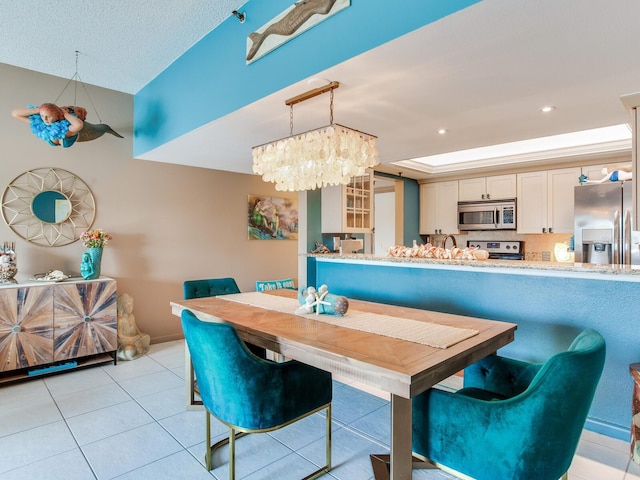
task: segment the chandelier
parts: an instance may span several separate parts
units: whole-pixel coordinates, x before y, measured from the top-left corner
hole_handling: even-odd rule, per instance
[[[264,181],[274,183],[277,191],[295,191],[312,190],[330,185],[348,184],[352,177],[363,175],[367,169],[373,167],[379,163],[375,136],[361,132],[333,122],[333,90],[339,87],[339,82],[331,82],[325,86],[309,91],[290,99],[284,103],[290,107],[290,136],[252,148],[253,164],[253,172],[262,176]],[[330,91],[330,125],[293,135],[293,105]]]

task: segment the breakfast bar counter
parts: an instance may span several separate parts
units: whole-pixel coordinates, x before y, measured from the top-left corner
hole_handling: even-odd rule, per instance
[[[585,428],[627,442],[630,434],[633,381],[629,373],[629,364],[640,362],[640,268],[566,263],[488,260],[445,260],[367,255],[307,254],[307,285],[327,284],[330,292],[352,298],[514,323],[518,325],[515,341],[499,351],[501,355],[532,362],[542,362],[555,353],[565,350],[578,333],[587,328],[597,329],[607,341],[607,360]]]

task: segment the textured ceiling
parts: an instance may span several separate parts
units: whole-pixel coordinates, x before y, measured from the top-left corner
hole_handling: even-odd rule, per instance
[[[0,62],[65,78],[71,78],[76,72],[76,51],[78,51],[78,74],[84,83],[133,94],[137,92],[187,50],[244,4],[246,0],[50,0],[0,0]]]
[[[628,117],[619,96],[640,91],[639,30],[640,0],[538,0],[534,1],[486,0],[316,75],[321,78],[340,81],[341,87],[336,93],[336,122],[378,135],[383,170],[424,179],[424,174],[394,166],[391,162],[526,139],[628,123]],[[134,94],[235,10],[243,10],[244,1],[167,0],[141,1],[0,0],[0,62],[67,78],[75,73],[75,50],[80,51],[78,72],[85,83]],[[145,159],[251,173],[251,146],[287,135],[289,122],[284,100],[312,88],[308,78],[146,154]],[[326,125],[326,99],[320,99],[296,118],[296,132]],[[545,117],[538,110],[548,103],[558,108]],[[450,130],[444,137],[435,133],[440,127]]]

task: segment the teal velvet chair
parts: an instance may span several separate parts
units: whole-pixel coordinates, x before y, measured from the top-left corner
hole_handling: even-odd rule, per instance
[[[184,299],[190,299],[241,293],[239,288],[234,278],[228,277],[223,278],[214,278],[208,279],[188,280],[183,282],[183,293]],[[249,349],[255,354],[266,359],[266,349],[248,343]]]
[[[543,364],[533,364],[492,355],[470,366],[464,371],[464,388],[455,393],[432,389],[413,398],[413,450],[419,456],[431,462],[479,480],[556,480],[566,475],[576,450],[605,361],[605,341],[595,330],[586,330],[576,337],[567,351],[556,354]]]
[[[183,281],[183,289],[184,299],[198,298],[222,295],[240,293],[240,289],[238,287],[236,281],[232,278],[228,277],[226,278],[219,278],[192,280]]]
[[[212,451],[219,446],[229,442],[229,479],[235,480],[235,439],[243,433],[255,433],[276,430],[319,411],[326,410],[326,464],[305,478],[310,479],[316,478],[331,470],[331,416],[332,382],[331,374],[296,361],[278,363],[263,359],[250,352],[232,325],[225,323],[205,322],[198,320],[190,310],[183,310],[181,315],[183,331],[192,359],[206,413],[206,466],[209,471],[212,467]],[[212,446],[210,436],[210,415],[212,415],[229,427],[229,436],[224,441]]]

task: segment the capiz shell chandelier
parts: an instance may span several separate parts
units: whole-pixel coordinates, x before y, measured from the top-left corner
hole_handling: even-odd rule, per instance
[[[310,91],[286,101],[286,105],[290,106],[290,133],[289,137],[252,148],[253,162],[253,172],[262,176],[264,181],[274,183],[277,191],[296,191],[311,190],[329,185],[348,184],[352,177],[363,175],[367,169],[373,167],[379,163],[375,136],[358,131],[342,125],[333,123],[333,90],[339,86],[339,82],[332,82],[327,85]],[[293,105],[326,92],[331,92],[330,107],[330,124],[317,129],[293,135]]]

